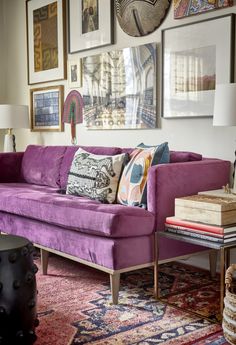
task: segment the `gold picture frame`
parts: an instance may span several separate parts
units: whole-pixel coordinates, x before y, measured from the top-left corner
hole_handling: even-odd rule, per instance
[[[64,86],[60,85],[56,85],[58,86],[53,86],[40,88],[30,89],[30,109],[31,127],[31,131],[37,132],[38,131],[55,131],[60,132],[64,130],[64,126],[62,122],[62,117],[64,94]]]
[[[66,51],[66,25],[65,18],[66,0],[26,0],[26,7],[27,29],[27,46],[28,68],[28,84],[33,84],[64,79],[66,78],[66,59],[65,55]]]

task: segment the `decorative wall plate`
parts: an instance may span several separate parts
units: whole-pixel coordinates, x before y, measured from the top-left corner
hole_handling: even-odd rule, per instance
[[[165,17],[169,8],[171,1],[169,0],[116,0],[116,13],[119,23],[121,27],[128,35],[133,36],[144,36],[151,33],[157,29]]]

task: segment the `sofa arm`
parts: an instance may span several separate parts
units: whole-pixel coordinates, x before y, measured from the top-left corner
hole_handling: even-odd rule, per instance
[[[0,153],[0,183],[6,182],[4,183],[13,182],[18,182],[22,180],[21,175],[21,164],[24,152],[12,152],[10,153]]]
[[[161,164],[150,168],[148,173],[147,192],[148,210],[156,215],[155,229],[159,230],[163,230],[166,216],[174,216],[174,198],[196,194],[201,191],[220,189],[229,182],[230,174],[230,167],[231,163],[227,161],[215,159],[203,159],[205,160],[182,163]]]

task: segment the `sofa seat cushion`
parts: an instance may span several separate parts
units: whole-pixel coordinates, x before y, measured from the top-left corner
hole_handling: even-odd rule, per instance
[[[45,186],[33,185],[22,183],[6,183],[0,185],[0,207],[1,211],[18,215],[34,219],[91,234],[110,237],[126,237],[141,236],[151,234],[154,229],[154,214],[141,208],[133,207],[127,207],[122,205],[112,204],[102,204],[97,201],[75,196],[58,194],[55,188]]]

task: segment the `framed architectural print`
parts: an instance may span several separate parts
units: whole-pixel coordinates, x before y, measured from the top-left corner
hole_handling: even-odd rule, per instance
[[[27,16],[27,28],[28,50],[28,83],[33,84],[64,79],[66,76],[65,53],[66,46],[65,41],[65,0],[29,0],[26,2]]]
[[[64,87],[60,85],[60,86],[47,87],[41,88],[31,89],[30,92],[31,118],[31,131],[63,131],[62,116],[63,105],[64,97]]]
[[[114,22],[114,0],[69,0],[69,53],[73,53],[97,47],[112,44],[114,40],[114,34],[113,30]]]
[[[82,86],[82,82],[81,59],[78,58],[77,60],[68,60],[68,74],[67,72],[68,78],[68,84],[70,88],[78,88]]]
[[[88,129],[149,129],[157,127],[157,105],[156,96],[157,92],[156,85],[156,70],[157,48],[156,44],[151,43],[140,46],[133,47],[115,51],[111,51],[96,55],[83,58],[83,89],[84,111],[84,122]]]
[[[233,81],[234,41],[234,24],[235,18],[233,14],[223,16],[167,29],[162,31],[162,81],[163,85],[162,110],[162,114],[164,118],[199,117],[212,116],[215,90],[216,83],[228,83]]]

